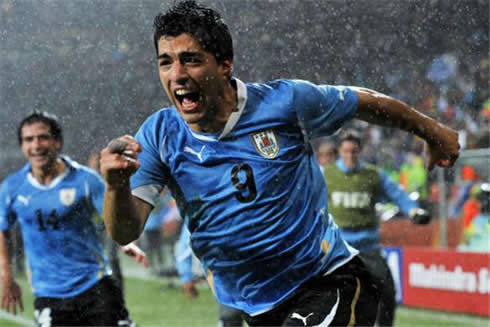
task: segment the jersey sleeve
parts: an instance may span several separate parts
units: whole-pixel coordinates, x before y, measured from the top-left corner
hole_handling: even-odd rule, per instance
[[[8,182],[6,179],[0,186],[0,231],[4,231],[10,228],[11,225],[15,222],[16,218],[15,213],[10,210],[10,205],[12,200],[8,190]]]
[[[381,188],[381,192],[380,197],[378,200],[380,202],[391,202],[395,204],[399,207],[402,212],[408,215],[411,209],[419,207],[416,201],[411,200],[409,196],[405,190],[398,184],[392,181],[388,175],[384,171],[379,171]]]
[[[345,86],[316,85],[306,81],[301,81],[293,80],[294,94],[294,105],[299,120],[309,139],[334,134],[347,121],[353,118],[357,111],[359,99],[356,92],[350,88]]]
[[[142,147],[142,152],[137,156],[141,166],[131,178],[130,182],[133,195],[134,195],[148,202],[154,206],[156,205],[161,189],[166,185],[168,178],[168,168],[161,159],[161,148],[165,147],[166,137],[163,122],[163,115],[154,114],[148,118],[136,134],[135,138]]]

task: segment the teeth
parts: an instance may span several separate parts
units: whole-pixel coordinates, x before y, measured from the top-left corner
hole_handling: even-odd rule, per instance
[[[193,91],[184,89],[180,89],[175,91],[176,95],[183,96],[187,95],[188,94],[193,93],[191,92]]]

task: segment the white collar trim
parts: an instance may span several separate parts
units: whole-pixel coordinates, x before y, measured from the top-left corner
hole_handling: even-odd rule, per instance
[[[28,180],[30,184],[31,184],[35,187],[42,190],[48,190],[53,188],[57,186],[65,177],[68,173],[69,171],[69,167],[67,166],[64,172],[51,181],[50,183],[46,185],[41,183],[33,176],[31,172],[28,172],[27,177]]]
[[[237,87],[237,110],[232,112],[221,134],[216,138],[212,136],[203,135],[195,132],[189,127],[192,135],[196,138],[203,141],[215,142],[227,136],[236,125],[240,118],[244,110],[247,99],[247,91],[245,83],[240,80],[236,78],[233,78],[236,83]]]
[[[221,139],[230,133],[230,132],[236,125],[244,110],[247,99],[247,93],[246,86],[240,79],[234,78],[236,82],[237,88],[237,110],[232,112],[223,130],[218,139]]]

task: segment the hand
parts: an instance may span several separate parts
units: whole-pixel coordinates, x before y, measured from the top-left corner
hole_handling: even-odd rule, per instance
[[[459,155],[460,146],[458,140],[458,133],[454,130],[444,125],[438,123],[434,127],[437,131],[438,138],[427,142],[426,152],[427,160],[427,167],[430,172],[436,165],[443,167],[451,167],[457,159]]]
[[[130,257],[132,257],[136,262],[141,263],[143,264],[145,268],[149,268],[149,263],[147,258],[145,252],[143,251],[137,246],[133,243],[131,243],[127,245],[122,247],[121,248],[124,253]]]
[[[110,142],[107,147],[102,150],[100,162],[100,171],[108,186],[116,189],[129,184],[129,177],[138,169],[140,165],[137,159],[138,154],[142,149],[138,142],[130,135],[125,135]],[[115,144],[120,145],[115,147],[113,145]]]
[[[4,283],[3,288],[2,300],[1,307],[2,309],[15,315],[17,314],[17,304],[19,307],[21,312],[25,311],[24,310],[23,302],[22,297],[22,291],[18,283],[13,280]]]
[[[410,217],[413,223],[419,225],[424,225],[428,224],[431,220],[431,217],[428,211],[424,209],[418,208],[413,208],[410,213]]]
[[[199,295],[199,293],[195,285],[194,281],[190,281],[190,282],[185,283],[182,285],[183,291],[186,297],[190,299],[193,299],[198,297]]]

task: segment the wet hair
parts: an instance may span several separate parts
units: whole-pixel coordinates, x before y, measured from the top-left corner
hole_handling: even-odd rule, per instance
[[[341,132],[338,138],[338,143],[339,147],[344,141],[349,141],[354,142],[358,144],[359,148],[362,148],[362,141],[361,134],[355,130],[351,129],[347,129],[347,130]]]
[[[22,145],[22,128],[26,125],[31,125],[35,123],[43,123],[50,127],[50,133],[53,138],[58,141],[63,142],[62,129],[58,119],[55,115],[48,113],[49,112],[35,110],[35,111],[21,121],[18,128],[18,139],[19,145]]]
[[[335,141],[329,137],[320,137],[313,140],[312,141],[312,146],[315,152],[318,152],[322,147],[326,146],[330,146],[332,150],[334,155],[338,155],[338,150]]]
[[[164,13],[160,13],[155,17],[154,24],[154,43],[158,57],[158,42],[162,37],[167,36],[176,37],[184,33],[187,33],[197,40],[202,49],[212,54],[216,59],[218,63],[228,60],[233,60],[233,43],[230,31],[218,12],[213,9],[201,5],[192,0],[187,0],[179,2],[169,9]]]

